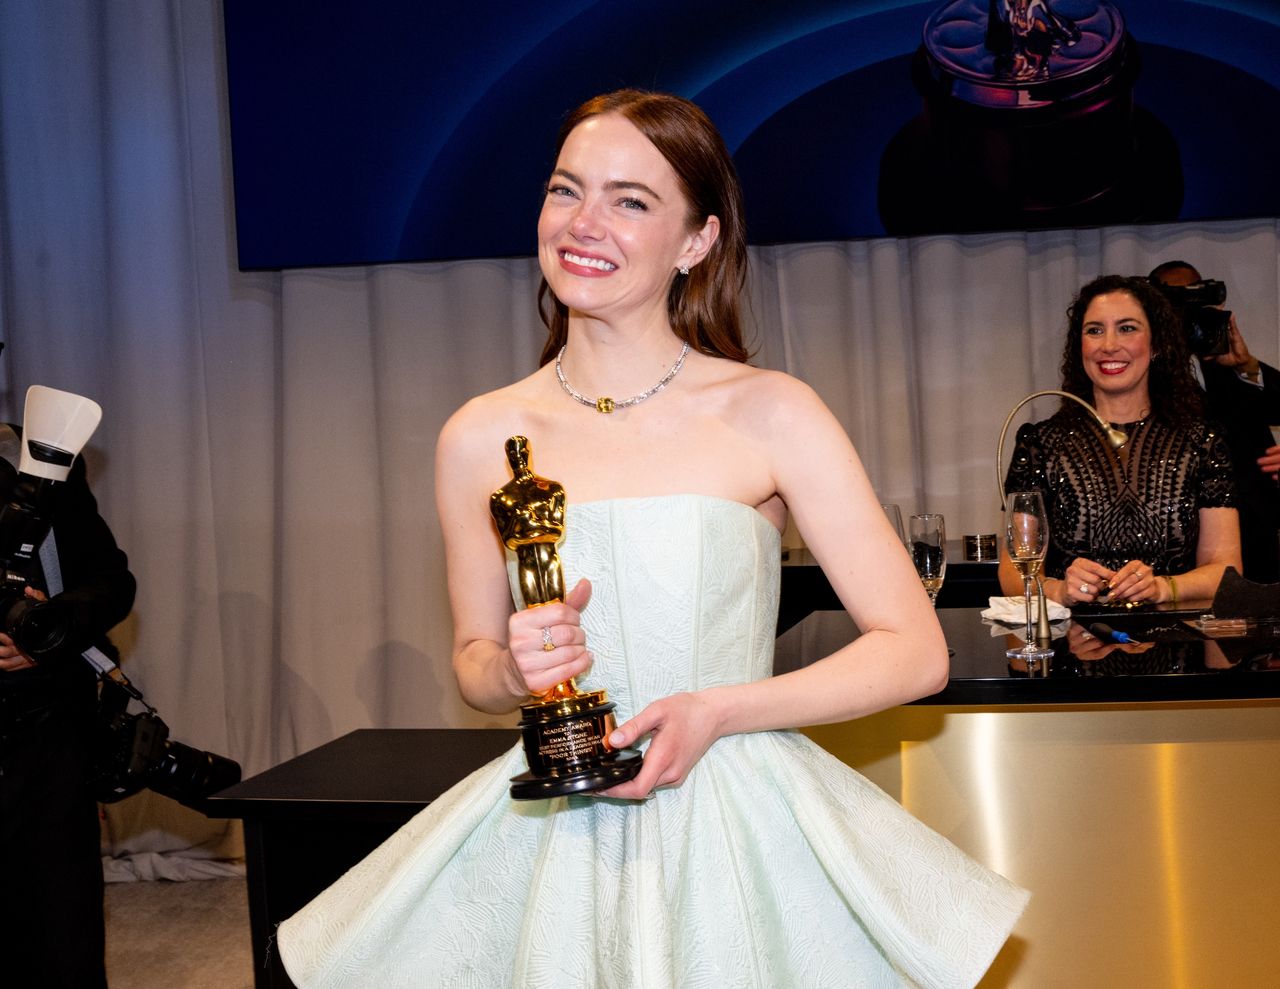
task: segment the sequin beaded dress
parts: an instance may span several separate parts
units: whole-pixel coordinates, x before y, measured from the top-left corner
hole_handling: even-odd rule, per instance
[[[1006,492],[1040,490],[1049,522],[1051,544],[1044,565],[1044,575],[1061,579],[1071,561],[1081,555],[1114,570],[1133,558],[1150,564],[1157,574],[1182,573],[1195,568],[1200,508],[1235,507],[1230,453],[1222,433],[1201,421],[1177,427],[1155,418],[1118,426],[1130,436],[1123,453],[1112,451],[1093,422],[1069,408],[1041,422],[1021,426],[1005,484]]]
[[[714,743],[683,784],[639,802],[583,797],[519,803],[508,798],[508,778],[526,769],[518,746],[453,787],[278,930],[278,950],[298,987],[438,987],[592,989],[971,986],[981,977],[1024,907],[1027,893],[978,864],[906,813],[897,802],[796,731],[728,735]],[[776,528],[749,506],[714,498],[684,495],[569,505],[561,557],[568,586],[587,575],[594,594],[582,617],[596,662],[579,687],[608,690],[622,721],[656,697],[770,676],[779,583],[780,539]]]

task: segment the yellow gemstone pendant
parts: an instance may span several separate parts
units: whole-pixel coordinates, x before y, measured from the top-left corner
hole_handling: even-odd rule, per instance
[[[612,413],[616,407],[613,398],[602,396],[596,400],[596,408],[598,412],[605,414]]]

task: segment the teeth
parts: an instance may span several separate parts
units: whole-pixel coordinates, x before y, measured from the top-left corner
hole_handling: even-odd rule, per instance
[[[616,269],[616,265],[603,259],[582,257],[565,250],[563,255],[565,259],[572,263],[582,266],[593,268],[604,271],[611,271]]]
[[[1128,365],[1124,362],[1102,362],[1101,367],[1106,370],[1117,370],[1123,368]]]

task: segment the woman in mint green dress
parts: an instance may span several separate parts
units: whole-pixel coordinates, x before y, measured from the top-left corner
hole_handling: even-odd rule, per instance
[[[541,368],[522,381],[469,401],[444,426],[437,450],[437,503],[444,531],[455,631],[454,666],[463,697],[478,710],[502,715],[572,676],[583,690],[605,689],[618,708],[613,746],[644,748],[644,766],[635,778],[601,793],[525,802],[509,799],[509,779],[527,768],[520,746],[460,782],[279,929],[281,957],[298,986],[636,987],[972,986],[980,979],[1025,905],[1027,893],[972,860],[905,812],[896,801],[793,729],[797,726],[852,720],[938,691],[947,680],[947,650],[935,615],[844,431],[811,389],[793,377],[748,366],[737,314],[747,259],[740,189],[719,133],[696,106],[675,96],[626,90],[594,98],[566,119],[537,229],[548,337]],[[535,471],[561,482],[569,497],[561,546],[566,601],[526,610],[489,513],[489,494],[510,478],[503,444],[512,435],[529,436]],[[855,641],[801,670],[771,677],[782,531],[789,513],[861,632]]]

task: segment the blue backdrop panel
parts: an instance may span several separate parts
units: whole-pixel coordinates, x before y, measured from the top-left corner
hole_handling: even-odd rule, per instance
[[[224,0],[239,261],[249,269],[531,254],[541,188],[550,170],[554,135],[565,111],[593,94],[626,85],[674,91],[698,101],[723,131],[742,173],[752,242],[814,241],[976,228],[972,217],[949,214],[936,171],[901,163],[923,153],[924,101],[914,73],[927,19],[947,4],[831,0],[728,0],[537,4],[500,0],[448,6],[401,0],[362,4],[331,0]],[[1114,0],[1136,45],[1131,92],[1135,124],[1128,137],[1069,130],[1060,146],[1082,162],[1135,153],[1135,184],[1154,199],[1127,213],[1106,207],[989,217],[990,225],[1019,227],[1280,215],[1280,186],[1266,174],[1280,147],[1280,2]],[[915,198],[930,230],[895,221],[885,201]],[[1054,0],[1054,8],[1069,16],[1097,6],[1097,0]],[[1040,178],[1060,186],[1051,169]]]

